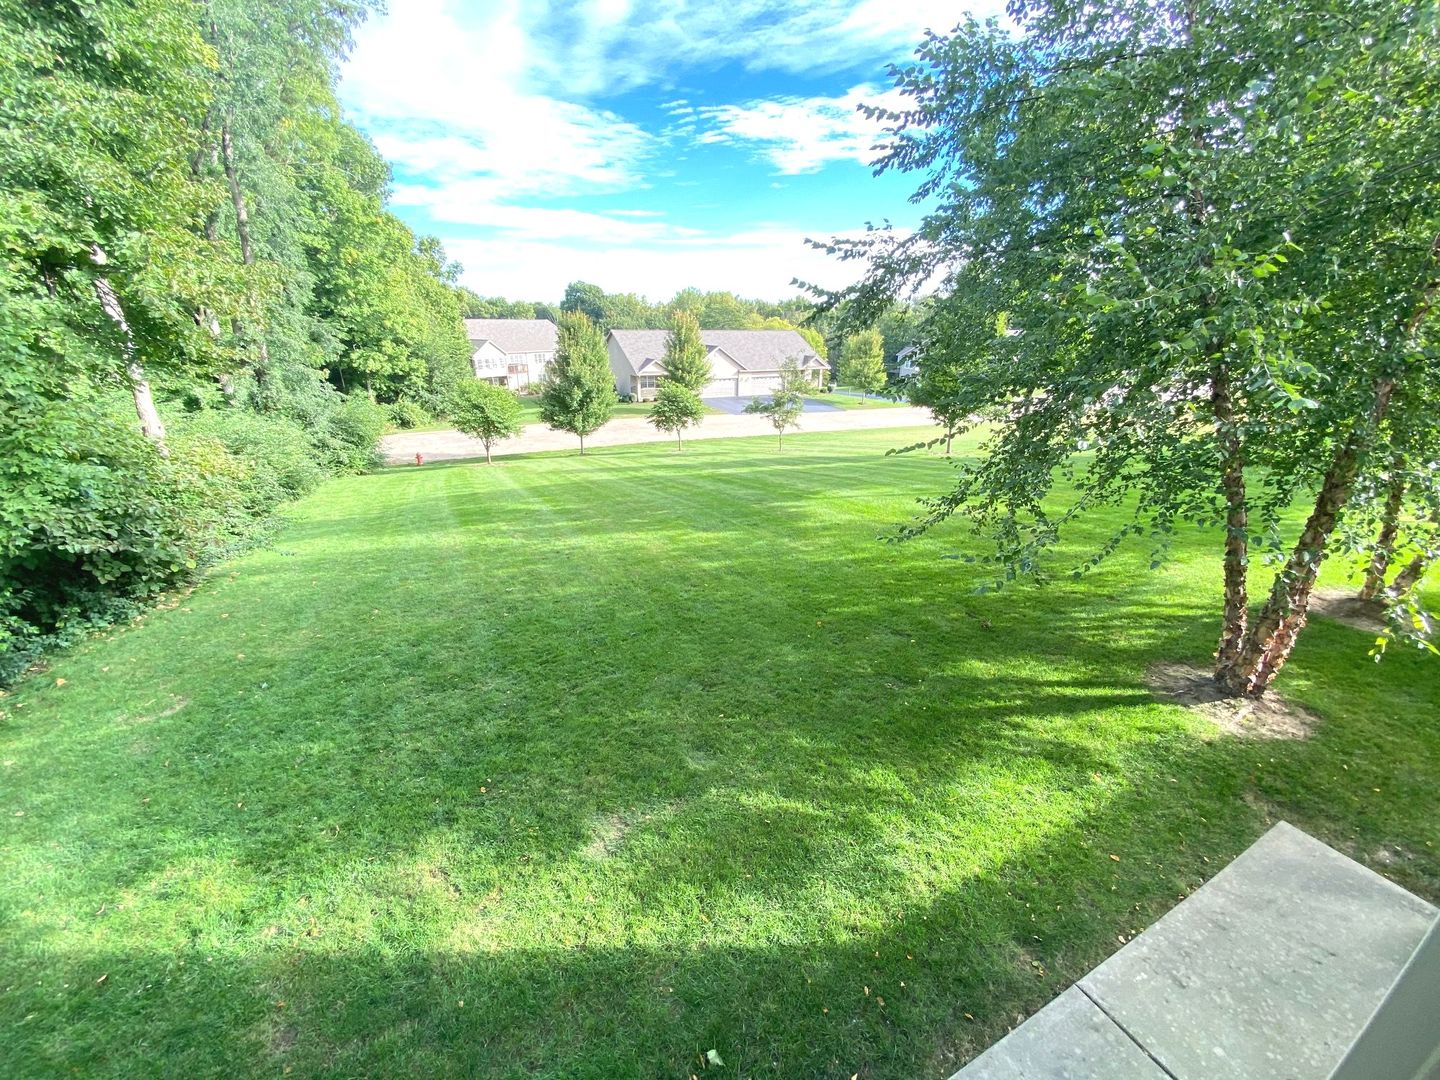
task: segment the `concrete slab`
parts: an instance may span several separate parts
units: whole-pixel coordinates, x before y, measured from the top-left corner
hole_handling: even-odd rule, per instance
[[[1225,1077],[1326,1078],[1343,1057],[1437,916],[1434,907],[1286,823],[1279,824],[1178,907],[1079,982],[1085,993],[1180,1080]]]
[[[1115,1034],[1172,1080],[1325,1080],[1343,1058],[1437,919],[1437,908],[1291,826],[1281,822],[1199,890],[1035,1016],[955,1075],[957,1079],[1064,1076],[1084,1080],[1128,1076],[1134,1054],[1117,1046]],[[1107,1034],[1097,1016],[1114,1028]]]
[[[1145,1080],[1166,1080],[1166,1074],[1077,988],[1073,986],[962,1070],[964,1080]]]

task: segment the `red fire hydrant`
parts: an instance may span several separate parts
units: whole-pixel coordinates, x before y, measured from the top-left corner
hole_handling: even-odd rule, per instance
[[[418,466],[423,465],[424,461],[422,453],[418,452],[415,455],[415,464]]]

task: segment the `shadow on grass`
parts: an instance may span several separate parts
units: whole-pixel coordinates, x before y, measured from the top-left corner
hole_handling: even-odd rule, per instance
[[[573,1076],[683,1076],[702,1072],[705,1052],[715,1048],[726,1063],[719,1076],[943,1077],[1074,980],[1214,872],[1265,826],[1259,815],[1236,799],[1220,819],[1197,819],[1184,800],[1205,800],[1209,781],[1251,768],[1260,751],[1253,744],[1170,744],[1156,749],[1147,762],[1157,775],[1175,773],[1179,785],[1160,800],[1142,784],[1122,785],[1094,811],[1013,847],[1001,861],[961,868],[952,881],[869,923],[860,918],[835,939],[790,937],[778,926],[766,945],[734,943],[749,932],[717,912],[691,940],[590,944],[582,921],[543,947],[512,948],[493,940],[485,915],[490,895],[462,893],[460,929],[443,947],[420,947],[399,937],[357,944],[329,932],[286,927],[274,938],[256,926],[246,953],[200,941],[164,953],[138,954],[99,937],[87,950],[48,955],[35,988],[24,992],[26,1015],[6,1010],[6,1075],[41,1075],[78,1069],[92,1075],[141,1073],[263,1075],[289,1068],[299,1075]],[[755,890],[789,891],[793,881],[734,851],[732,867],[751,866]],[[700,915],[729,885],[707,881],[695,900]],[[644,889],[690,886],[655,867]],[[419,884],[412,903],[427,903]]]
[[[247,558],[177,608],[66,660],[67,686],[28,693],[0,730],[0,756],[17,811],[0,849],[0,1074],[219,1074],[689,1076],[715,1048],[728,1076],[943,1076],[1149,923],[1284,814],[1429,896],[1439,889],[1432,810],[1440,740],[1419,721],[1440,706],[1440,690],[1421,656],[1368,665],[1353,630],[1312,626],[1284,680],[1326,719],[1308,743],[1238,743],[1148,696],[1140,677],[1155,658],[1201,660],[1213,646],[1213,574],[1194,587],[1136,574],[1124,557],[1079,585],[970,596],[944,541],[885,548],[870,537],[909,506],[918,473],[898,458],[862,462],[827,453],[725,467],[724,455],[662,471],[585,469],[583,482],[510,468],[439,465],[429,487],[388,474],[367,480],[353,505],[314,504],[273,550]],[[849,463],[849,482],[827,494],[814,473]]]

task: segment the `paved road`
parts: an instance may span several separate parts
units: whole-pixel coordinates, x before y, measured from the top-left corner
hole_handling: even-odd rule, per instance
[[[401,432],[386,436],[380,445],[388,464],[413,463],[416,452],[422,453],[428,462],[485,456],[482,444],[458,431]],[[928,410],[906,406],[865,410],[842,410],[804,415],[800,421],[800,433],[934,426]],[[775,434],[766,417],[743,415],[708,415],[699,426],[686,433],[685,440],[771,435]],[[585,441],[587,448],[660,441],[673,441],[673,437],[659,432],[642,417],[626,417],[613,420]],[[496,446],[494,456],[579,448],[577,438],[566,433],[553,431],[540,423],[526,426],[521,435]]]
[[[704,403],[711,408],[730,415],[741,415],[754,398],[750,397],[728,397],[724,398],[704,398]],[[804,398],[802,410],[806,414],[844,411],[840,407],[815,398]],[[769,401],[769,395],[762,395],[763,400]]]

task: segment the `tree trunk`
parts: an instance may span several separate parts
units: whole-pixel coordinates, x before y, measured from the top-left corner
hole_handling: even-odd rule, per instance
[[[952,455],[953,433],[947,433],[946,442],[945,456],[949,457]]]
[[[1229,691],[1250,696],[1261,696],[1284,665],[1307,618],[1309,600],[1329,538],[1352,491],[1359,470],[1363,434],[1378,427],[1387,412],[1395,384],[1393,377],[1378,379],[1370,416],[1362,429],[1353,430],[1337,452],[1326,473],[1310,517],[1288,561],[1278,574],[1265,605],[1249,631],[1237,662],[1221,682]]]
[[[96,273],[94,288],[103,311],[115,324],[120,333],[122,356],[142,434],[155,444],[161,456],[168,456],[168,449],[165,444],[165,428],[154,403],[147,377],[136,353],[133,334],[116,293],[103,273]],[[99,245],[92,245],[91,254],[96,266],[103,266],[108,259]]]
[[[222,164],[236,217],[237,229],[243,265],[250,266],[255,263],[246,202],[239,181],[229,123],[226,119],[221,126],[220,150]],[[256,359],[252,365],[257,384],[264,385],[268,368],[268,344],[262,332],[254,337]],[[237,338],[242,340],[246,338],[246,326],[240,319],[235,319],[231,324]]]
[[[240,186],[234,158],[233,145],[228,120],[221,125],[221,154],[224,173],[226,177],[236,218],[243,265],[249,266],[253,264],[254,258],[249,225],[248,213],[243,191]]]
[[[1376,599],[1384,589],[1385,578],[1394,555],[1394,547],[1399,529],[1399,519],[1407,484],[1399,472],[1403,464],[1398,459],[1396,463],[1397,473],[1390,482],[1375,550],[1366,572],[1365,580],[1359,595],[1362,600],[1370,601]]]
[[[493,463],[491,453],[491,444],[488,440],[484,442],[485,454],[487,465],[492,465]]]
[[[682,430],[677,428],[676,435],[677,433],[677,451],[683,449]]]
[[[1422,553],[1415,556],[1399,573],[1387,591],[1396,598],[1404,597],[1414,589],[1429,569],[1432,559],[1428,553]]]
[[[584,456],[585,451],[584,444],[584,436],[582,433],[579,437],[580,445],[580,450],[579,452],[581,456]]]
[[[1212,405],[1220,448],[1221,482],[1227,508],[1223,566],[1224,602],[1220,640],[1216,654],[1215,678],[1223,683],[1231,678],[1245,641],[1248,613],[1247,572],[1248,564],[1248,506],[1242,446],[1235,422],[1229,372],[1223,360],[1217,357],[1212,373]]]

